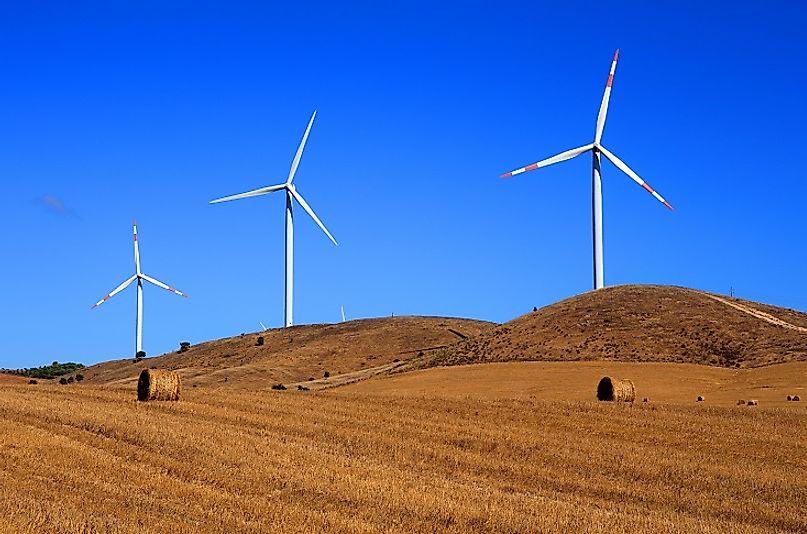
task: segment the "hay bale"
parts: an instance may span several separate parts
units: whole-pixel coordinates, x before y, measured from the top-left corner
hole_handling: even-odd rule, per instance
[[[617,379],[606,376],[601,379],[597,387],[597,399],[601,401],[626,402],[633,402],[635,399],[635,388],[632,381],[625,379]]]
[[[795,395],[792,397],[792,401],[798,402],[799,400],[800,402],[800,397],[799,395]]]
[[[792,396],[790,395],[787,396],[787,401],[792,401]]]
[[[756,406],[758,405],[758,401],[753,399],[747,401],[747,406]]]
[[[155,400],[176,401],[180,399],[181,385],[181,380],[179,374],[173,371],[152,368],[150,369],[144,369],[139,376],[137,392],[139,401],[151,401]]]
[[[699,395],[696,400],[696,402],[703,402],[705,401],[705,397],[701,395]]]
[[[743,405],[747,404],[746,403],[746,401],[741,399],[742,400],[738,400],[737,403],[738,406]]]

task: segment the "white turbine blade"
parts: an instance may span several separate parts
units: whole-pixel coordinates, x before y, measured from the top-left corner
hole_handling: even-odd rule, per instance
[[[263,331],[266,331],[267,329],[267,327],[261,322],[263,321],[259,321],[260,326],[261,326]]]
[[[659,201],[672,211],[673,207],[660,195],[622,161],[616,156],[601,145],[596,147],[616,166],[635,181]]]
[[[291,166],[287,181],[287,184],[291,184],[295,175],[308,137],[317,112],[315,110],[312,115],[310,120],[306,128],[304,135],[298,148]]]
[[[529,171],[544,167],[570,159],[590,150],[593,148],[593,144],[589,144],[584,146],[566,151],[546,159],[538,162],[502,175],[499,177],[503,178],[507,178]]]
[[[341,306],[341,314],[342,322],[345,322],[346,319],[345,318],[344,306]]]
[[[618,59],[619,49],[617,49],[614,55],[606,86],[599,111],[597,120],[595,136],[595,143],[599,143],[601,139],[606,119],[612,86],[614,76]]]
[[[136,220],[133,220],[133,229],[134,249],[134,253],[136,268],[136,273],[140,273],[141,269],[140,266],[140,262],[139,245],[138,240],[137,225]]]
[[[285,188],[286,184],[281,184],[277,185],[269,186],[247,192],[217,199],[210,201],[211,204],[258,196],[274,192]]]
[[[141,277],[151,283],[178,295],[186,298],[189,296],[183,293],[178,290],[163,283],[151,277],[141,273]]]
[[[325,233],[335,245],[339,245],[335,239],[320,220],[311,208],[303,198],[296,190],[293,186],[288,189],[297,201],[303,208],[312,218],[317,224]]]
[[[91,306],[92,310],[93,309],[99,306],[116,294],[124,289],[135,280],[137,279],[137,274],[136,274],[126,280],[118,286],[112,291],[108,294],[102,299]]]

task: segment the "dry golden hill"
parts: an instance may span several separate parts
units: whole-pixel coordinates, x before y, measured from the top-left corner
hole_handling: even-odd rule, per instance
[[[276,383],[306,382],[310,378],[322,379],[326,370],[331,376],[328,381],[337,382],[346,374],[363,378],[440,347],[446,347],[466,337],[476,335],[492,327],[492,323],[473,320],[437,317],[403,317],[360,320],[334,324],[297,326],[283,329],[275,329],[207,342],[193,346],[186,352],[171,353],[137,362],[132,359],[111,361],[86,368],[82,372],[87,383],[132,387],[142,369],[152,367],[177,370],[183,378],[185,387],[205,386],[265,389]],[[265,340],[262,346],[257,345],[259,336]]]
[[[582,294],[540,309],[445,349],[428,354],[410,365],[415,368],[476,363],[535,360],[556,361],[602,360],[693,363],[735,368],[763,366],[778,363],[807,360],[807,314],[795,311],[678,287],[625,285],[607,288]]]

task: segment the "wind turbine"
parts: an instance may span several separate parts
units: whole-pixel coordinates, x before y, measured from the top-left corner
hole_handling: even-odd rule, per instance
[[[139,245],[136,221],[133,221],[134,257],[136,270],[135,274],[126,280],[99,301],[92,305],[91,309],[96,308],[127,287],[136,280],[137,281],[136,343],[135,356],[142,352],[142,334],[143,312],[143,282],[144,280],[178,295],[186,298],[189,296],[181,292],[156,279],[144,274],[141,270],[139,250]]]
[[[211,204],[263,195],[282,190],[286,192],[285,259],[285,304],[284,321],[285,327],[293,326],[293,200],[296,200],[335,245],[339,245],[334,238],[297,190],[293,182],[306,142],[316,115],[316,111],[314,111],[308,124],[291,166],[286,183],[269,186],[243,193],[217,199],[210,202]]]
[[[608,79],[597,118],[594,142],[581,147],[569,150],[538,162],[502,175],[501,178],[506,178],[539,168],[544,167],[570,159],[590,151],[593,158],[592,202],[593,238],[594,288],[599,289],[603,287],[604,280],[603,265],[602,195],[601,174],[601,161],[600,154],[602,154],[616,166],[672,211],[672,206],[621,160],[600,143],[606,119],[612,86],[619,53],[618,48],[614,55]]]

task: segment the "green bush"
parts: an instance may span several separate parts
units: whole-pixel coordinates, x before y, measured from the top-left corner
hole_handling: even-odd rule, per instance
[[[31,378],[46,379],[51,379],[74,372],[85,367],[83,364],[71,362],[61,363],[55,361],[50,365],[35,368],[18,370],[12,374],[15,374]]]

